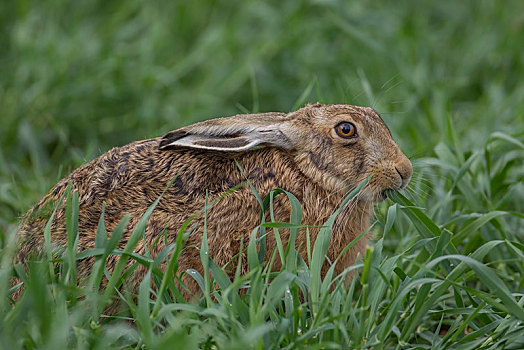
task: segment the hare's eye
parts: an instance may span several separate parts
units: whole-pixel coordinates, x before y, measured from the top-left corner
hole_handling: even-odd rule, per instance
[[[337,135],[343,138],[353,138],[357,136],[356,132],[356,128],[355,125],[349,122],[343,122],[338,124],[335,128]]]

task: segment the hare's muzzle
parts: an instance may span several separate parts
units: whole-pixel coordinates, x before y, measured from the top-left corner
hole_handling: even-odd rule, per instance
[[[387,190],[401,190],[407,186],[412,176],[412,167],[411,163],[407,157],[399,151],[395,156],[384,159],[375,163],[372,170],[373,171],[373,175],[369,182],[368,190],[365,194],[368,199],[374,202],[379,202],[387,198]]]

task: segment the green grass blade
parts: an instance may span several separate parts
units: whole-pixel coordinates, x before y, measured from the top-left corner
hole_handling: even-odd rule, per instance
[[[321,270],[324,263],[325,257],[329,244],[331,236],[331,231],[336,217],[345,204],[360,192],[360,191],[368,182],[371,177],[371,175],[365,180],[359,186],[348,195],[340,207],[327,220],[319,231],[314,244],[312,256],[312,260],[310,263],[311,270],[310,272],[311,280],[310,284],[313,315],[318,312],[318,302],[321,285]]]
[[[141,218],[133,230],[122,253],[122,255],[118,261],[109,280],[103,297],[107,300],[111,297],[114,292],[121,275],[124,270],[131,253],[132,253],[141,238],[142,238],[146,228],[147,223],[153,211],[159,202],[161,198],[161,197],[155,200]]]

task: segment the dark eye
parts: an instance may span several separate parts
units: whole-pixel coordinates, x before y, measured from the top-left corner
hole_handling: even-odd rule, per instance
[[[353,123],[347,122],[343,122],[338,124],[335,128],[337,135],[343,138],[352,138],[357,136],[356,132],[356,128]]]

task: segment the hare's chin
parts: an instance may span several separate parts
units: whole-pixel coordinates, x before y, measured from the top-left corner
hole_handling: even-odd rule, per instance
[[[384,201],[387,197],[386,190],[382,190],[384,191],[377,192],[373,191],[374,192],[368,191],[363,191],[361,196],[359,196],[359,199],[365,201],[373,203],[378,203]]]
[[[377,192],[373,193],[368,200],[372,202],[373,203],[379,203],[385,200],[387,197],[386,191],[384,190],[385,191]]]
[[[377,198],[376,202],[380,202],[384,201],[387,197],[387,190],[383,190],[385,191],[382,191],[377,194]]]

